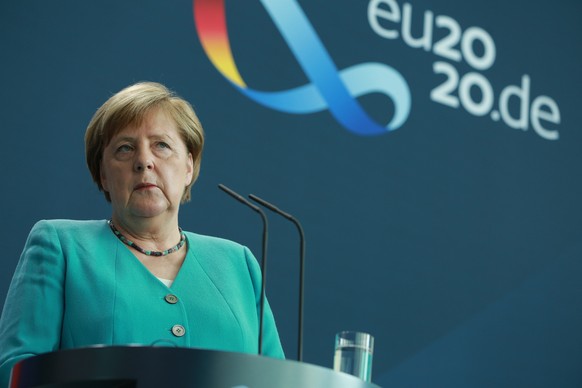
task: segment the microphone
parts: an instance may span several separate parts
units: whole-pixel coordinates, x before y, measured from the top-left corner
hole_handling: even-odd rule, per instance
[[[260,318],[258,342],[258,354],[262,355],[263,330],[264,316],[265,292],[266,285],[267,257],[268,226],[267,218],[264,212],[257,206],[253,204],[237,193],[220,183],[218,187],[229,195],[261,215],[263,225],[262,248],[262,258],[261,262],[262,272],[262,279],[260,299]]]
[[[302,361],[303,349],[303,316],[304,294],[304,275],[305,253],[305,238],[303,229],[299,221],[294,217],[288,213],[284,212],[274,205],[250,193],[249,198],[254,201],[264,206],[270,210],[282,216],[292,222],[297,227],[300,238],[300,263],[299,286],[299,297],[298,330],[298,354],[297,358],[300,363]]]

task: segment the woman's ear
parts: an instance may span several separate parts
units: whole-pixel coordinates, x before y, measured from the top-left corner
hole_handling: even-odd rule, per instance
[[[191,184],[193,179],[194,165],[193,158],[191,153],[188,153],[187,168],[186,183],[185,185],[186,187]]]

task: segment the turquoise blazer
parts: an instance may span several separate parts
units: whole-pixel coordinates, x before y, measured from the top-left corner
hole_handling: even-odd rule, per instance
[[[107,345],[137,344],[163,346],[193,347],[256,354],[258,347],[259,309],[261,278],[259,265],[248,248],[230,241],[186,232],[188,252],[181,268],[171,287],[167,287],[154,276],[111,231],[105,220],[91,221],[50,220],[37,222],[30,233],[9,289],[0,322],[0,387],[7,386],[12,366],[21,359],[51,351],[102,344]],[[264,327],[263,354],[271,357],[284,358],[272,311],[266,302]]]

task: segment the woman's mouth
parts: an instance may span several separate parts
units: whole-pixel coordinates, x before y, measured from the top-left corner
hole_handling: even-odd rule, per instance
[[[154,188],[158,187],[154,184],[150,183],[140,183],[134,187],[134,190],[145,190]]]

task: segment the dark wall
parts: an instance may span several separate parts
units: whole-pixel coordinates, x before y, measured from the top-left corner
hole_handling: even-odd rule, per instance
[[[211,62],[213,47],[200,44],[206,27],[194,24],[193,9],[204,1],[5,1],[0,4],[0,90],[2,187],[0,237],[4,268],[0,275],[0,297],[3,301],[29,229],[42,218],[104,219],[111,211],[91,180],[84,163],[83,134],[92,114],[111,94],[139,80],[160,81],[194,104],[208,135],[201,176],[193,191],[193,201],[181,210],[181,226],[188,230],[235,239],[260,254],[260,219],[215,188],[221,182],[242,193],[256,193],[299,217],[307,234],[305,361],[331,367],[335,332],[345,329],[368,331],[376,337],[373,381],[386,386],[480,387],[549,386],[573,387],[582,385],[579,363],[582,356],[581,222],[581,98],[580,3],[573,1],[400,1],[226,1],[226,23],[234,60],[246,87],[232,85]],[[297,236],[293,226],[271,215],[268,291],[288,357],[296,355]],[[307,97],[297,103],[313,113],[294,114],[280,111],[295,106],[286,100],[275,110],[276,95],[262,92],[289,91],[300,86],[309,87],[322,104],[318,109]],[[399,111],[404,119],[397,129],[374,135],[361,135],[366,128],[385,128]],[[322,44],[309,53],[309,27]],[[282,19],[273,3],[284,6]],[[370,63],[382,70],[374,74]]]

